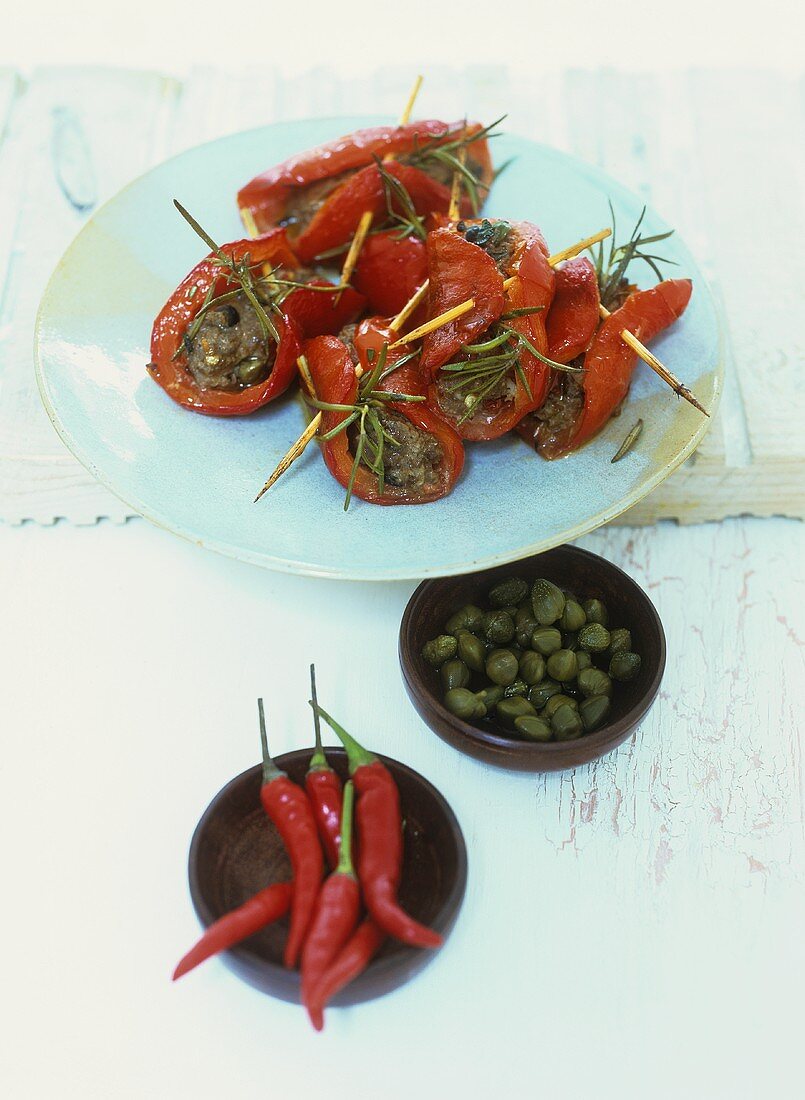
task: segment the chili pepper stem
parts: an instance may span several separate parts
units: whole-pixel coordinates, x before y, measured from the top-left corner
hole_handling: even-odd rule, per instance
[[[258,705],[259,721],[262,753],[263,783],[266,784],[284,774],[276,765],[269,754],[263,700],[262,698],[258,698]]]
[[[320,718],[317,701],[315,665],[311,662],[310,671],[311,694],[314,716],[315,748],[310,761],[308,770],[320,770],[329,768],[323,749],[321,737]]]
[[[339,852],[339,861],[334,873],[355,876],[355,872],[352,860],[352,833],[353,829],[354,785],[350,779],[344,787],[341,823],[341,834]]]
[[[310,704],[330,726],[336,734],[346,750],[349,762],[350,771],[351,775],[360,767],[374,763],[377,759],[376,755],[365,749],[341,726],[322,708],[311,700]]]

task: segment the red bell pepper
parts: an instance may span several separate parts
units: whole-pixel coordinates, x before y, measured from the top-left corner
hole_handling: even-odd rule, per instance
[[[352,490],[353,495],[372,503],[385,505],[426,503],[448,495],[460,474],[464,459],[463,445],[457,433],[424,402],[388,401],[383,406],[409,421],[414,426],[434,438],[441,448],[441,459],[434,483],[414,489],[392,485],[387,480],[381,493],[376,474],[362,463],[357,467]],[[355,406],[360,399],[356,366],[349,348],[338,337],[322,336],[306,342],[304,349],[318,398],[325,403]],[[361,321],[355,336],[354,345],[359,364],[368,375],[376,361],[369,353],[379,354],[384,344],[392,343],[396,336],[380,319]],[[349,485],[354,459],[348,429],[321,443],[324,459],[331,473],[346,489]],[[378,383],[377,390],[414,396],[424,396],[427,385],[421,370],[410,360]],[[324,410],[320,436],[325,436],[348,418],[348,412]],[[389,353],[388,366],[407,353],[403,349]]]
[[[600,298],[596,271],[587,257],[577,257],[567,261],[555,271],[555,292],[547,320],[548,356],[556,362],[567,364],[587,350],[598,328]]]
[[[313,290],[293,290],[283,302],[281,316],[272,311],[271,318],[280,338],[272,368],[267,379],[234,392],[201,386],[188,369],[186,353],[182,347],[184,336],[211,293],[213,298],[239,287],[237,280],[211,253],[188,274],[168,300],[154,323],[151,340],[151,361],[146,369],[172,399],[184,407],[203,414],[217,416],[247,415],[262,407],[285,391],[295,377],[302,336],[337,330],[359,313],[363,303],[363,297],[348,289],[335,301],[337,295]],[[284,267],[293,272],[300,266],[288,243],[285,230],[275,229],[253,240],[241,240],[222,246],[221,252],[238,262],[247,257],[257,276],[264,264]],[[323,280],[313,280],[314,285],[326,285]]]
[[[428,266],[426,244],[416,236],[399,237],[399,230],[387,230],[368,236],[363,244],[352,278],[352,285],[366,298],[370,311],[384,317],[393,317],[401,310],[428,277]],[[410,323],[413,328],[417,323],[416,318],[412,317]]]
[[[441,228],[428,236],[430,278],[437,278],[428,313],[433,317],[473,296],[477,304],[474,309],[423,338],[423,365],[431,371],[433,380],[429,392],[432,404],[455,425],[463,440],[492,440],[506,433],[544,400],[551,378],[551,368],[539,356],[548,357],[546,319],[554,294],[554,274],[548,262],[548,250],[539,228],[527,222],[511,223],[513,236],[507,256],[499,263],[480,246],[464,239],[459,232]],[[462,350],[477,336],[474,347],[505,336],[504,324],[522,339],[515,357],[511,357],[515,345],[512,338],[488,350],[491,357],[507,354],[513,360],[504,375],[514,388],[510,393],[491,395],[467,415],[468,402],[475,395],[468,379],[462,385],[459,364],[483,365],[485,353],[472,354]],[[460,226],[490,226],[496,223],[474,221]],[[513,277],[517,280],[503,291],[503,279]],[[504,323],[499,319],[513,313]]]
[[[693,285],[689,279],[675,279],[662,282],[650,289],[632,293],[621,307],[613,312],[602,324],[584,358],[584,372],[578,383],[574,378],[567,383],[574,391],[571,397],[570,416],[566,409],[555,419],[549,418],[541,424],[524,425],[522,434],[545,458],[556,458],[578,448],[600,430],[627,395],[638,356],[619,334],[626,328],[644,344],[654,338],[682,315],[690,299]]]
[[[238,194],[238,207],[249,211],[259,231],[277,224],[286,224],[297,254],[306,262],[325,252],[349,244],[364,211],[369,210],[380,219],[386,209],[385,190],[374,159],[395,158],[384,166],[407,187],[419,215],[449,208],[450,185],[432,177],[421,167],[397,161],[419,156],[423,148],[457,140],[465,130],[470,136],[481,129],[480,124],[460,122],[449,124],[436,120],[425,120],[394,127],[379,127],[358,131],[294,157],[250,181]],[[469,145],[471,159],[479,171],[482,185],[488,187],[492,178],[492,167],[486,139],[479,139]],[[472,214],[468,200],[462,201],[462,213]]]

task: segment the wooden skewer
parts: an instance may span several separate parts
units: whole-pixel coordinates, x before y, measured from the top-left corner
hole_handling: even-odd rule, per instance
[[[566,260],[574,257],[594,244],[604,240],[611,236],[612,232],[611,228],[606,228],[556,253],[549,257],[548,263],[553,267]]]
[[[362,215],[343,265],[339,285],[342,290],[348,285],[358,259],[359,254],[373,219],[373,212],[367,209]]]
[[[389,350],[413,341],[463,315],[475,306],[475,299],[470,299],[446,311],[437,317],[425,323],[389,345]]]
[[[413,85],[404,109],[400,117],[400,126],[404,125],[409,122],[413,107],[423,82],[423,75],[417,75]]]
[[[458,220],[460,211],[460,198],[462,174],[456,169],[453,175],[448,213],[448,217],[451,222],[455,222]],[[466,159],[467,145],[462,145],[458,154],[458,160],[463,166]],[[466,127],[462,135],[466,137]]]
[[[258,502],[280,477],[304,451],[310,441],[315,437],[322,420],[322,412],[318,411],[302,434],[295,442],[281,460],[256,497],[254,503]],[[304,385],[310,395],[315,397],[315,390],[306,359],[304,355],[300,355],[297,360],[297,365]]]
[[[251,238],[255,238],[260,235],[253,216],[251,210],[245,207],[240,209],[240,216],[247,233]]]
[[[682,397],[709,418],[709,413],[687,387],[636,337],[627,329],[623,329],[619,334],[626,344],[667,384],[671,387],[678,396]],[[606,319],[612,314],[601,304],[599,310],[602,319]]]
[[[398,314],[394,317],[390,323],[390,327],[398,332],[408,318],[416,309],[423,300],[429,288],[429,281],[427,278]]]

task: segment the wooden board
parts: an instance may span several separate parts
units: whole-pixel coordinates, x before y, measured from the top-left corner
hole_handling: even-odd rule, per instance
[[[428,114],[492,118],[508,112],[507,127],[598,164],[651,201],[686,238],[710,276],[727,321],[727,387],[712,429],[695,456],[649,497],[620,518],[620,523],[643,524],[665,517],[692,523],[740,514],[805,516],[805,444],[800,428],[805,416],[801,327],[805,253],[789,244],[802,239],[805,219],[801,196],[805,175],[801,86],[797,81],[772,74],[731,72],[634,76],[605,71],[517,76],[492,67],[429,71],[419,106]],[[281,80],[268,68],[240,71],[198,70],[183,84],[159,74],[103,69],[39,70],[28,83],[13,71],[0,71],[0,199],[7,214],[0,227],[0,519],[10,522],[125,520],[132,512],[99,485],[66,452],[41,410],[32,372],[31,334],[38,302],[53,265],[91,211],[133,177],[172,153],[236,130],[280,119],[366,110],[396,112],[408,93],[409,69],[384,70],[343,82],[323,69],[305,77]]]

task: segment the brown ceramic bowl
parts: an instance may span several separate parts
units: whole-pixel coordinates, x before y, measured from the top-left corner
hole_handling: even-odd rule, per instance
[[[290,864],[282,841],[260,804],[261,768],[259,764],[236,777],[217,794],[196,826],[189,853],[189,886],[194,909],[205,927],[267,885],[290,878]],[[457,819],[440,793],[423,777],[398,761],[380,757],[391,771],[398,786],[404,820],[404,865],[398,899],[408,912],[446,938],[455,923],[465,892],[467,873],[466,847]],[[289,925],[286,917],[221,955],[222,960],[239,976],[258,989],[284,1000],[299,1003],[299,972],[285,968],[281,960]],[[334,1005],[350,1005],[377,997],[408,981],[434,958],[437,952],[409,947],[388,939],[366,970],[332,1000]],[[276,758],[276,764],[297,782],[303,784],[312,751],[298,750]],[[344,749],[326,748],[329,763],[345,781],[349,774]]]
[[[605,559],[570,544],[517,562],[471,574],[425,581],[416,589],[407,606],[400,627],[399,656],[406,689],[419,714],[435,733],[454,747],[477,758],[508,769],[539,772],[569,769],[605,754],[625,740],[644,717],[656,697],[665,667],[666,651],[664,631],[657,612],[646,594],[628,575]],[[521,576],[530,583],[540,576],[575,592],[580,599],[599,598],[608,606],[611,625],[631,629],[633,649],[642,656],[641,670],[634,681],[616,684],[608,724],[574,741],[537,743],[516,739],[508,732],[487,722],[472,724],[457,718],[443,706],[439,674],[424,661],[420,653],[425,642],[443,632],[444,624],[451,614],[467,603],[485,605],[486,592],[496,583],[509,576]]]

